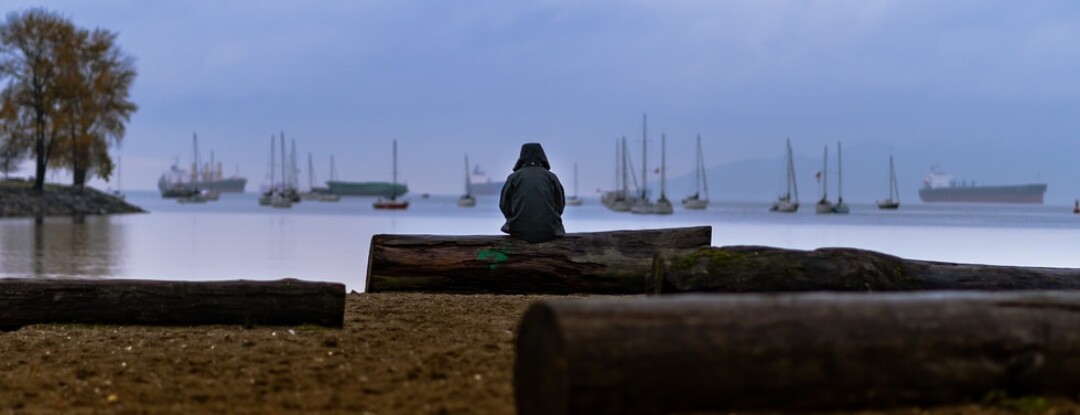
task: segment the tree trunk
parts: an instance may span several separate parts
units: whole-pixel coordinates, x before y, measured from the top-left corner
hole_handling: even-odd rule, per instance
[[[507,236],[374,235],[370,246],[366,292],[406,291],[464,293],[544,293],[555,294],[578,293],[645,293],[653,286],[651,268],[655,254],[691,250],[709,246],[711,242],[711,226],[700,227],[584,233],[573,233],[551,241],[533,244]]]
[[[191,282],[185,281],[117,280],[67,280],[8,278],[0,280],[0,328],[11,329],[26,325],[44,323],[176,325],[232,324],[253,325],[290,325],[311,324],[341,328],[344,316],[345,288],[343,284],[286,279],[274,281],[250,281],[246,280]]]
[[[73,187],[80,189],[84,187],[86,182],[88,170],[86,167],[74,167],[73,170]]]
[[[829,248],[805,251],[756,246],[706,247],[695,252],[676,252],[659,256],[656,267],[661,275],[662,284],[656,287],[656,292],[761,292],[806,291],[991,290],[1080,289],[1080,269],[996,266],[911,260],[871,251],[845,248]]]
[[[791,410],[884,407],[979,400],[991,393],[1055,395],[1073,398],[1080,386],[1080,293],[1072,292],[925,292],[877,294],[845,293],[694,295],[618,299],[566,300],[537,303],[526,312],[519,329],[513,380],[518,414],[579,414],[602,413],[650,414],[753,409]]]

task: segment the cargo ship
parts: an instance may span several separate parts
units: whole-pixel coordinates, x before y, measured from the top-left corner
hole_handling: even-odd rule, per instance
[[[407,193],[408,189],[407,185],[401,183],[381,182],[357,182],[334,180],[330,180],[325,182],[329,192],[341,196],[374,196],[387,198],[401,196]]]
[[[1043,204],[1047,184],[1041,183],[1014,185],[975,185],[975,183],[958,182],[950,175],[933,168],[924,180],[923,187],[919,191],[919,197],[923,202],[974,203],[1008,203],[1031,204]]]
[[[499,195],[505,182],[503,181],[493,181],[486,173],[482,171],[478,165],[475,165],[469,177],[469,181],[471,188],[472,194],[477,195]]]
[[[161,175],[157,184],[163,198],[183,198],[204,191],[223,193],[244,193],[247,179],[238,175],[231,177],[223,177],[220,164],[212,171],[208,166],[204,166],[203,172],[193,175],[174,164],[171,169]]]

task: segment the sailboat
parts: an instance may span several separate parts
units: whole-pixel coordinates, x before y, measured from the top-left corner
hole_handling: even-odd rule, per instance
[[[465,193],[457,201],[458,206],[463,207],[476,207],[476,198],[472,195],[468,156],[465,154]]]
[[[632,213],[644,214],[673,214],[673,207],[670,201],[666,197],[665,185],[666,179],[665,163],[666,159],[665,149],[666,145],[666,135],[662,134],[661,163],[660,171],[661,177],[661,186],[660,195],[656,203],[650,202],[647,197],[647,193],[643,191],[642,203],[633,207],[631,210]],[[644,174],[646,169],[643,169],[643,181],[648,177]]]
[[[789,138],[787,141],[786,166],[786,186],[785,193],[779,197],[777,201],[771,206],[770,211],[786,213],[793,213],[797,211],[799,206],[798,196],[791,144]]]
[[[667,199],[666,194],[666,135],[662,134],[661,147],[661,166],[660,170],[661,178],[661,188],[660,195],[652,213],[657,214],[672,214],[674,210],[671,202]]]
[[[566,199],[565,204],[571,206],[580,206],[583,204],[583,200],[578,197],[578,166],[576,162],[574,164],[574,191],[573,195]]]
[[[878,201],[877,205],[879,209],[888,210],[893,210],[898,209],[900,203],[898,190],[897,186],[893,161],[893,158],[890,154],[889,161],[889,196],[884,200]]]
[[[389,198],[380,197],[377,201],[373,203],[373,208],[381,210],[400,210],[407,209],[409,205],[409,202],[404,200],[397,200],[397,141],[393,140],[393,160],[392,183],[393,183],[391,195]]]
[[[189,204],[199,204],[206,203],[209,199],[204,191],[199,190],[198,185],[200,178],[200,159],[197,141],[197,135],[193,134],[193,142],[194,160],[190,183],[192,184],[194,191],[187,195],[177,199],[178,203]]]
[[[275,137],[271,135],[270,143],[271,145],[270,160],[268,164],[269,176],[269,183],[265,185],[265,189],[259,198],[259,204],[262,206],[270,206],[273,196],[275,188],[274,177],[275,179]]]
[[[833,213],[842,214],[848,214],[850,209],[847,204],[843,202],[842,193],[842,149],[841,144],[838,140],[838,145],[837,149],[838,155],[837,157],[838,161],[838,200],[836,204],[833,208]]]
[[[824,152],[823,170],[817,174],[822,184],[822,195],[820,200],[816,203],[815,208],[816,214],[833,213],[833,204],[828,200],[827,193],[827,184],[828,180],[827,169],[828,169],[827,158],[828,151],[826,145]]]
[[[293,196],[289,191],[288,175],[286,172],[286,163],[285,140],[284,132],[282,132],[280,141],[281,145],[281,182],[280,186],[276,191],[272,191],[270,199],[270,206],[274,208],[291,208],[293,201]]]
[[[629,193],[626,141],[625,136],[622,136],[621,141],[617,141],[617,173],[618,189],[610,193],[605,201],[605,205],[611,210],[617,212],[626,212],[631,209],[631,205],[628,199]]]
[[[709,205],[709,200],[703,156],[701,144],[700,135],[697,135],[697,155],[695,179],[695,193],[683,199],[682,202],[684,208],[698,210],[704,209]]]

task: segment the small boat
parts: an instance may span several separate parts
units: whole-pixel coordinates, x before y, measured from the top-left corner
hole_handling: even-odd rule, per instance
[[[785,193],[779,197],[777,201],[771,206],[770,211],[785,213],[793,213],[797,211],[799,206],[798,196],[792,150],[789,138],[787,141],[786,164],[786,186]]]
[[[393,140],[393,166],[392,177],[393,183],[391,195],[387,198],[380,197],[377,201],[373,203],[373,208],[379,210],[403,210],[408,208],[409,202],[405,200],[397,200],[396,194],[397,184],[397,141]]]
[[[574,166],[574,192],[572,196],[566,198],[565,204],[569,206],[580,206],[583,204],[583,200],[578,197],[578,173],[577,164],[575,161]]]
[[[822,214],[833,213],[833,204],[828,200],[827,193],[827,145],[824,151],[824,157],[823,170],[819,172],[817,176],[822,184],[822,197],[815,205],[815,213]]]
[[[700,135],[697,135],[697,155],[695,179],[695,193],[683,199],[682,204],[685,209],[699,210],[706,209],[709,203],[709,200],[703,155],[701,144]]]
[[[889,161],[889,195],[886,199],[878,201],[877,204],[878,208],[884,210],[897,210],[900,204],[897,186],[893,161],[893,157],[890,154]]]
[[[469,156],[465,155],[465,192],[457,201],[457,205],[461,207],[476,207],[476,198],[472,195],[470,179],[469,174],[469,164],[468,157]]]
[[[203,204],[211,200],[208,196],[206,192],[197,192],[186,196],[177,198],[178,203],[185,204]]]
[[[1073,212],[1075,214],[1080,214],[1080,200],[1076,200],[1074,203],[1074,207]]]

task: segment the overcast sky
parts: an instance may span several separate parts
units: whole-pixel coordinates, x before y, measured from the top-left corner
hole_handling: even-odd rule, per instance
[[[692,165],[694,134],[703,134],[708,165],[780,157],[787,136],[800,155],[820,158],[821,146],[843,140],[845,149],[865,146],[924,155],[945,165],[972,166],[965,176],[990,175],[1002,181],[1055,180],[1039,162],[1042,154],[1080,154],[1080,3],[1061,1],[568,1],[283,1],[5,0],[6,11],[41,6],[69,17],[79,26],[117,31],[120,48],[135,57],[138,74],[131,97],[141,107],[132,119],[121,151],[125,189],[150,189],[175,158],[190,163],[193,132],[198,134],[204,160],[212,149],[229,174],[237,169],[250,180],[250,192],[267,176],[270,137],[283,131],[295,143],[305,171],[307,152],[314,154],[318,179],[326,179],[329,156],[336,156],[338,175],[346,180],[390,180],[391,140],[398,139],[400,174],[414,192],[460,193],[464,154],[497,178],[508,174],[522,142],[539,141],[546,147],[554,169],[569,185],[573,163],[579,163],[582,194],[613,183],[614,140],[624,134],[639,149],[642,113],[649,116],[650,166],[658,160],[660,133],[667,134],[669,175],[685,174]],[[907,160],[909,175],[922,177],[929,160]],[[1080,188],[1062,180],[1050,186],[1071,198]]]

